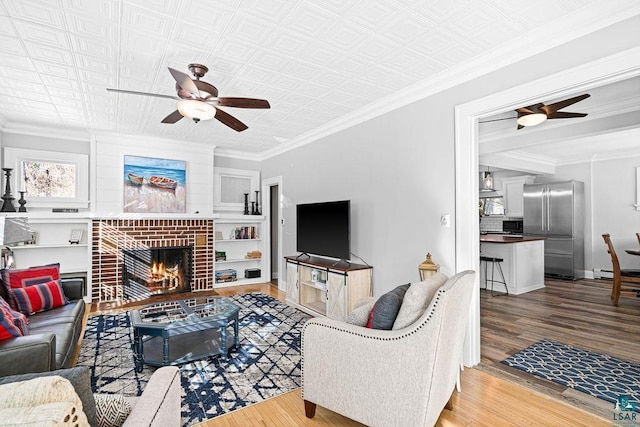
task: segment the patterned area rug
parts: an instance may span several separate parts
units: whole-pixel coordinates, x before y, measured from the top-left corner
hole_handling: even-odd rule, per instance
[[[260,292],[229,297],[241,307],[239,315],[240,349],[232,349],[226,361],[217,356],[179,365],[182,378],[182,420],[185,427],[292,390],[300,386],[301,374],[301,331],[303,324],[311,317]],[[92,370],[92,386],[95,393],[119,393],[129,396],[139,396],[155,369],[145,365],[141,373],[135,373],[132,349],[133,334],[128,313],[96,315],[89,318],[77,365],[89,366]]]
[[[627,408],[637,411],[640,409],[640,364],[614,358],[606,355],[548,340],[542,340],[506,359],[502,363],[534,375],[574,389],[601,399],[617,404],[622,401],[628,402]]]

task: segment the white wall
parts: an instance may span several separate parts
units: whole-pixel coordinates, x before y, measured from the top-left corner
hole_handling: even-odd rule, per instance
[[[238,158],[215,155],[215,166],[220,167],[237,169],[260,171],[260,162],[254,160],[238,159]]]
[[[622,268],[629,268],[640,269],[640,257],[629,255],[624,252],[625,248],[639,249],[639,245],[635,233],[640,232],[640,213],[632,205],[636,203],[636,168],[640,166],[640,154],[623,158],[593,162],[592,168],[593,180],[592,184],[593,234],[593,267],[611,270],[611,260],[601,235],[609,232]]]
[[[92,200],[92,212],[99,216],[107,216],[121,214],[123,210],[123,188],[124,154],[129,155],[181,160],[186,162],[187,203],[186,214],[192,214],[197,211],[203,215],[209,215],[213,213],[213,178],[214,146],[184,142],[120,135],[97,135],[94,150],[92,157],[95,161],[95,172],[94,180],[96,187],[95,196]]]
[[[453,186],[453,176],[450,164],[440,159],[453,159],[453,144],[437,144],[433,146],[425,139],[423,131],[411,131],[412,123],[422,123],[428,126],[438,123],[448,123],[448,127],[453,128],[453,114],[421,102],[421,108],[405,108],[391,112],[380,118],[351,128],[316,143],[305,146],[263,162],[263,178],[281,175],[283,179],[284,209],[283,255],[295,255],[295,205],[301,203],[349,199],[351,203],[351,250],[356,256],[351,259],[359,263],[358,256],[374,267],[374,294],[379,294],[393,286],[418,279],[417,267],[424,259],[427,252],[431,252],[436,262],[442,262],[443,271],[450,274],[454,271],[451,261],[454,255],[454,228],[440,229],[439,224],[440,212],[454,213],[453,193],[445,190]],[[398,128],[410,131],[399,132]]]

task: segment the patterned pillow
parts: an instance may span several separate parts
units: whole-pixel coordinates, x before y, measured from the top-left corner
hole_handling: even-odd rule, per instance
[[[3,340],[15,337],[23,336],[28,334],[27,320],[24,314],[13,311],[7,302],[0,298],[0,340]]]
[[[345,323],[361,326],[366,326],[370,317],[370,313],[372,312],[375,302],[376,301],[370,301],[354,309],[349,315]]]
[[[123,395],[115,394],[94,394],[94,397],[96,405],[96,418],[98,427],[119,427],[123,425],[132,410],[131,405]]]
[[[25,269],[4,269],[0,270],[0,276],[10,298],[8,302],[14,310],[17,309],[16,303],[11,295],[10,289],[20,288],[48,282],[60,279],[59,268],[59,263],[36,267],[32,267]]]
[[[16,288],[12,289],[13,297],[19,311],[24,314],[28,315],[68,304],[69,302],[65,296],[59,280],[54,280],[49,282],[21,288]]]

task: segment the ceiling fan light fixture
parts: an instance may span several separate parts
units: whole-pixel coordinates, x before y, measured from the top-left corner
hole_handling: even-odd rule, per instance
[[[532,114],[528,114],[520,116],[517,120],[517,123],[522,126],[534,126],[542,123],[547,120],[547,115],[543,113],[534,113]]]
[[[215,107],[211,105],[201,101],[195,100],[182,100],[177,103],[177,109],[183,116],[196,121],[205,120],[210,120],[214,118],[216,113]]]

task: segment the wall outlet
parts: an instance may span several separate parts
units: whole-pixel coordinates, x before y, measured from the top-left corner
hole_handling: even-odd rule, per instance
[[[446,213],[442,213],[444,214],[441,214],[440,223],[442,227],[450,228],[450,214]]]

